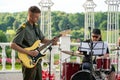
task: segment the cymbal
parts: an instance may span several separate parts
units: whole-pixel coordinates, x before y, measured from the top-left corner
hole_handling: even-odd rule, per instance
[[[66,54],[72,55],[73,56],[77,56],[79,57],[84,56],[82,55],[79,53],[78,53],[71,51],[60,51]]]
[[[111,49],[111,51],[113,51],[120,50],[120,48],[115,48],[117,49]]]

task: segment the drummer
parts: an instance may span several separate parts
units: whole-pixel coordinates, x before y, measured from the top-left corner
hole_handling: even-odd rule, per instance
[[[90,55],[87,55],[87,52],[83,52],[84,57],[82,63],[82,69],[86,69],[91,70],[91,64],[90,59]],[[102,41],[102,37],[100,29],[93,29],[91,36],[91,40],[94,41]],[[112,67],[110,71],[108,72],[105,73],[108,75],[108,80],[115,80],[115,69],[113,65],[111,65]],[[107,53],[99,57],[109,57],[109,50],[107,47]],[[90,42],[90,40],[86,40],[86,42]],[[78,47],[78,50],[81,54],[81,52]],[[95,60],[93,62],[95,65]]]

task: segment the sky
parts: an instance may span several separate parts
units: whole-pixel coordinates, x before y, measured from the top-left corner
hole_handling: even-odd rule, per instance
[[[27,10],[30,6],[35,5],[39,7],[40,9],[41,7],[39,6],[39,2],[42,0],[0,0],[0,12],[9,12],[11,13],[16,12],[27,11]],[[63,11],[67,13],[72,13],[83,12],[85,11],[83,5],[86,1],[87,0],[50,0],[54,3],[52,7],[51,6],[51,11]],[[107,3],[106,5],[105,0],[93,0],[96,5],[96,8],[95,6],[94,11],[107,11]]]

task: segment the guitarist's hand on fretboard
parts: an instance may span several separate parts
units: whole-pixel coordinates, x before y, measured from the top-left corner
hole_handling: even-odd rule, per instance
[[[58,37],[54,37],[52,40],[52,44],[55,45],[57,45],[57,41],[60,39]]]
[[[36,50],[30,50],[32,51],[28,51],[28,55],[33,56],[34,57],[38,55],[40,53]]]

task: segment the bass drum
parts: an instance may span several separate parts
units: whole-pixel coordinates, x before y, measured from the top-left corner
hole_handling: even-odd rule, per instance
[[[61,80],[70,80],[71,76],[75,73],[80,70],[80,64],[79,63],[75,63],[70,62],[66,63],[63,63],[63,72],[62,76],[63,74],[63,79]]]
[[[83,70],[79,71],[72,75],[71,79],[70,80],[96,80],[94,76],[92,74],[92,79],[91,78],[90,71],[86,70]]]

